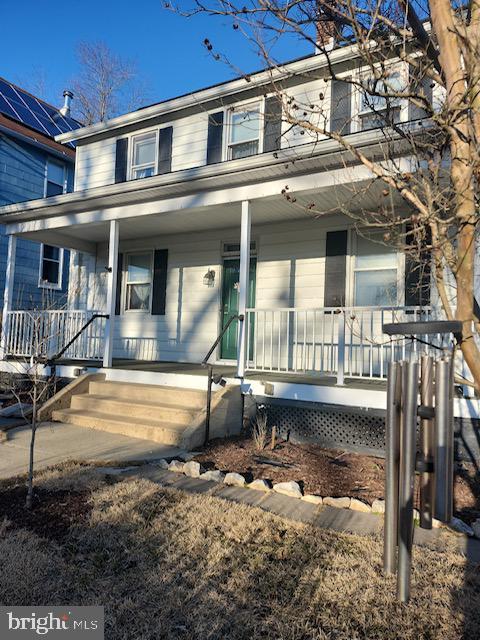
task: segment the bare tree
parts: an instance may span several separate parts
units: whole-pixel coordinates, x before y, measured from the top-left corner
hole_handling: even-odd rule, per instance
[[[86,125],[104,121],[117,115],[139,107],[145,102],[147,91],[145,83],[140,80],[136,65],[133,61],[123,58],[116,54],[103,42],[79,42],[77,49],[77,55],[80,67],[79,75],[72,81],[72,87],[75,97],[73,104],[76,117]]]
[[[424,269],[427,255],[433,281],[446,317],[461,320],[463,327],[460,348],[472,375],[476,389],[480,392],[480,351],[476,338],[480,322],[474,295],[476,229],[478,224],[478,191],[480,175],[480,0],[473,0],[464,4],[449,0],[431,0],[415,4],[408,0],[253,0],[239,2],[224,0],[195,0],[189,12],[165,2],[166,7],[189,17],[202,14],[230,19],[233,31],[254,45],[270,71],[271,87],[282,104],[287,130],[297,130],[314,141],[325,139],[335,140],[343,151],[346,165],[354,160],[369,170],[371,188],[383,184],[382,201],[372,210],[360,204],[367,187],[358,190],[358,207],[342,205],[342,211],[353,218],[359,226],[382,231],[382,242],[395,245]],[[279,39],[300,38],[326,59],[328,76],[322,71],[326,83],[332,78],[356,93],[365,108],[365,116],[354,113],[356,131],[367,129],[377,130],[379,135],[374,153],[357,145],[350,128],[331,118],[333,97],[327,88],[315,99],[298,97],[291,89],[293,72],[291,66],[277,62],[271,53]],[[336,51],[341,47],[350,48],[350,60],[339,73],[335,64]],[[223,52],[216,51],[213,39],[205,38],[204,44],[214,58],[235,66]],[[286,185],[283,194],[294,206],[301,206],[294,195]],[[305,208],[320,215],[326,212],[313,200]],[[398,115],[405,104],[412,115],[407,122]]]

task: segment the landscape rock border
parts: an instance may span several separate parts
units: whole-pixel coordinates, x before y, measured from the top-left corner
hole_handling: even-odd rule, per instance
[[[281,482],[271,486],[266,480],[258,479],[248,483],[243,475],[235,472],[225,473],[219,470],[211,470],[205,471],[198,462],[193,462],[189,456],[187,461],[175,459],[170,460],[160,459],[154,463],[160,468],[203,480],[260,491],[267,493],[274,492],[317,505],[321,505],[377,515],[385,515],[385,501],[381,499],[374,499],[371,505],[356,498],[345,497],[320,496],[313,494],[303,494],[300,485],[294,481]],[[451,531],[480,539],[480,519],[476,520],[471,527],[461,519],[454,517],[448,526],[433,518],[433,528],[446,527]],[[418,522],[420,517],[418,510],[414,509],[414,521]]]

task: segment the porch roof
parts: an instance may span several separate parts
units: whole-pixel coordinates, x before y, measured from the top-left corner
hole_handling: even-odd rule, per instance
[[[334,141],[324,140],[318,143],[223,163],[199,167],[125,183],[115,184],[53,197],[0,207],[0,221],[7,225],[7,233],[19,235],[42,242],[95,253],[95,244],[106,240],[108,222],[113,219],[120,219],[120,234],[125,240],[156,235],[198,231],[203,229],[235,227],[239,224],[240,201],[251,200],[254,224],[260,224],[305,217],[308,204],[314,201],[318,210],[325,213],[340,209],[347,202],[354,206],[353,183],[359,188],[371,181],[372,175],[366,167],[352,161],[352,156]],[[378,149],[378,132],[369,131],[350,135],[356,146],[362,147],[363,153],[374,155]],[[370,194],[363,194],[362,206],[377,207],[382,188],[379,184]],[[296,203],[288,202],[281,194],[288,184],[288,194],[295,194]],[[411,168],[409,158],[401,158],[406,170]]]

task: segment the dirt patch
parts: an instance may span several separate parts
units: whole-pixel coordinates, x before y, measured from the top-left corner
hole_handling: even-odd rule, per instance
[[[336,497],[343,496],[356,497],[371,504],[375,498],[384,498],[384,475],[385,461],[381,458],[326,449],[314,444],[302,445],[285,442],[278,443],[274,450],[267,448],[260,452],[255,449],[252,438],[234,438],[223,440],[214,440],[195,459],[208,469],[215,468],[226,472],[235,471],[243,474],[249,480],[258,478],[268,480],[274,483],[295,479],[303,488],[305,493]],[[455,485],[455,510],[458,515],[470,522],[480,516],[480,479],[473,466],[464,463],[457,470]]]
[[[36,488],[34,492],[33,508],[30,510],[25,507],[25,500],[27,491],[25,486],[18,485],[10,486],[6,485],[0,489],[0,521],[6,518],[12,527],[28,529],[41,537],[57,541],[63,540],[73,524],[78,524],[86,519],[91,510],[91,506],[89,502],[90,491],[74,492],[66,490],[51,491],[41,488]]]

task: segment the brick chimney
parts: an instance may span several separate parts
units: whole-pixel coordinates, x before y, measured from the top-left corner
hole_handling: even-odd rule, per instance
[[[315,49],[317,53],[321,53],[320,49],[332,50],[335,43],[335,23],[325,15],[320,2],[318,2],[318,7],[316,23],[316,41],[319,47]]]

